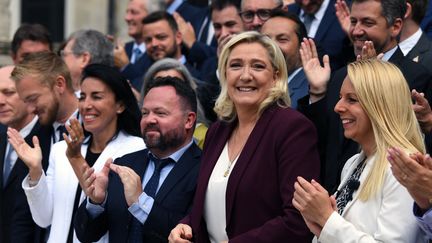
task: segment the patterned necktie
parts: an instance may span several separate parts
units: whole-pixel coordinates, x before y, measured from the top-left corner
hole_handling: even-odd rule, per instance
[[[155,198],[157,189],[159,184],[160,174],[161,171],[163,167],[164,167],[173,161],[171,158],[159,159],[155,157],[150,153],[149,152],[148,158],[149,156],[149,161],[153,161],[155,165],[155,168],[153,174],[147,183],[144,189],[144,192],[149,196]]]
[[[4,162],[3,179],[3,187],[5,186],[8,178],[12,169],[12,164],[11,157],[13,149],[13,148],[10,144],[8,148],[5,152]]]

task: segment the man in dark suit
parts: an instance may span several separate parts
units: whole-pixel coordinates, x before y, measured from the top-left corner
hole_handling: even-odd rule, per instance
[[[191,87],[187,86],[180,79],[169,77],[156,80],[149,84],[143,101],[141,127],[142,133],[147,149],[126,155],[114,161],[114,165],[108,162],[102,171],[94,176],[86,169],[80,179],[83,189],[89,197],[79,208],[75,220],[75,228],[78,237],[82,242],[96,241],[109,230],[109,242],[166,242],[170,231],[190,210],[195,190],[201,152],[192,138],[196,119],[196,97]],[[96,178],[92,184],[85,182],[90,178]]]
[[[428,3],[426,13],[423,19],[422,18],[421,27],[424,32],[425,32],[429,39],[432,39],[432,5],[431,1],[428,1]]]
[[[28,167],[20,160],[12,147],[9,143],[6,131],[0,132],[0,199],[0,242],[4,243],[15,242],[42,242],[43,238],[43,230],[36,225],[33,221],[27,200],[21,185],[22,181],[28,174]],[[37,135],[40,139],[43,156],[42,168],[46,171],[48,164],[48,157],[50,149],[51,138],[49,127],[41,127],[38,122],[38,118],[34,114],[29,112],[25,103],[19,98],[14,81],[9,78],[14,66],[8,66],[0,69],[0,123],[8,127],[16,129],[25,139],[27,143],[32,144],[32,137]]]
[[[288,85],[291,101],[291,107],[295,109],[297,108],[297,100],[308,94],[309,85],[303,70],[299,51],[302,40],[307,37],[306,29],[303,24],[297,16],[297,15],[281,10],[277,10],[272,13],[270,18],[263,24],[261,31],[263,34],[268,36],[278,44],[284,55],[287,67],[288,75]]]
[[[342,29],[336,16],[335,5],[336,0],[312,0],[308,1],[304,0],[295,0],[297,2],[288,6],[288,11],[297,14],[303,22],[305,24],[309,37],[313,38],[318,48],[319,55],[322,56],[326,54],[330,56],[332,70],[336,70],[346,65],[347,62],[353,60],[352,47],[349,39],[345,32]]]
[[[421,31],[420,25],[421,21],[425,15],[426,10],[427,6],[427,0],[407,0],[407,4],[408,8],[401,33],[399,45],[400,48],[406,57],[416,62],[421,64],[432,73],[432,42],[422,30]]]
[[[146,70],[150,67],[151,63],[150,59],[146,55],[146,50],[144,42],[143,44],[142,20],[147,16],[149,12],[154,11],[154,9],[149,9],[149,6],[155,6],[154,4],[150,5],[152,0],[129,0],[124,18],[127,25],[128,34],[134,41],[127,42],[123,47],[123,43],[117,42],[114,50],[114,62],[116,67],[120,69],[122,73],[131,83],[134,88],[139,92],[141,85],[143,76]]]
[[[324,61],[324,68],[318,67],[319,63],[318,57],[312,53],[312,57],[304,67],[307,74],[306,66],[312,67],[312,71],[308,77],[310,82],[309,95],[299,101],[299,109],[314,122],[318,130],[320,155],[322,164],[321,177],[324,185],[328,191],[333,192],[339,184],[341,171],[347,159],[359,151],[358,144],[351,140],[344,138],[342,124],[339,117],[333,110],[338,100],[340,87],[346,76],[346,68],[337,71],[328,83],[330,72],[328,61]],[[373,45],[377,53],[384,53],[383,59],[391,62],[399,67],[407,81],[410,88],[426,94],[430,86],[431,76],[423,66],[405,58],[397,45],[397,39],[401,30],[406,9],[406,2],[402,0],[382,0],[381,2],[372,0],[354,0],[351,9],[350,19],[351,23],[349,31],[354,47],[354,53],[362,56],[362,50],[368,50]],[[311,44],[308,40],[307,47]],[[388,10],[384,14],[383,9]]]
[[[175,59],[187,67],[188,70],[194,78],[201,79],[200,73],[194,68],[192,64],[188,62],[182,52],[182,34],[179,30],[176,22],[172,15],[164,11],[158,11],[150,14],[143,19],[143,40],[146,46],[146,51],[147,57],[151,60],[152,64],[159,60],[167,57]]]

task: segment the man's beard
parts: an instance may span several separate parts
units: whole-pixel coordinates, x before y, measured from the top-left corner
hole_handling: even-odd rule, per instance
[[[168,131],[164,134],[162,133],[157,125],[149,125],[144,129],[143,134],[144,141],[148,149],[156,149],[161,151],[165,151],[172,148],[176,148],[181,145],[184,141],[185,140],[185,136],[181,133],[179,128],[175,128]],[[159,133],[159,137],[155,138],[151,138],[146,135],[149,130],[152,131],[156,131]]]

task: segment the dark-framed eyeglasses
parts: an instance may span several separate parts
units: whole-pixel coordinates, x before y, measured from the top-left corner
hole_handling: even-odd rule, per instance
[[[245,23],[249,23],[253,21],[255,14],[261,21],[265,21],[269,19],[271,15],[272,11],[278,9],[282,7],[282,5],[280,5],[273,9],[259,9],[255,11],[250,10],[246,11],[240,12],[240,16]]]

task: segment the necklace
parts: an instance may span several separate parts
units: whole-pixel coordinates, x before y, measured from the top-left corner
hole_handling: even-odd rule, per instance
[[[234,157],[232,160],[229,157],[229,145],[231,140],[231,145],[234,144],[234,146],[237,142],[238,129],[236,129],[233,133],[232,139],[228,141],[228,159],[229,161],[228,166],[223,175],[224,177],[228,177],[229,174],[232,166],[239,156],[242,150],[246,143],[248,136],[242,142],[240,147],[238,151],[235,151],[235,153],[233,153]]]

